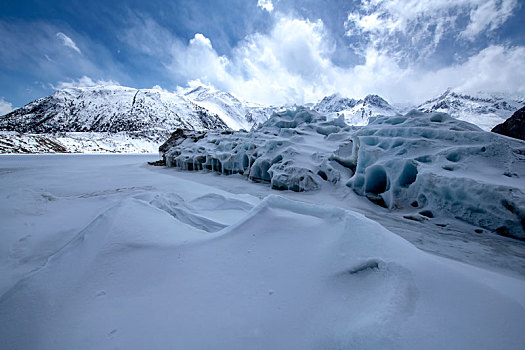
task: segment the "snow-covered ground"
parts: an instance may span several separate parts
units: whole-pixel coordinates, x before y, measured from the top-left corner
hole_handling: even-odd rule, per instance
[[[134,137],[133,133],[124,132],[114,133],[92,132],[71,132],[56,134],[23,134],[11,131],[0,131],[0,153],[85,153],[89,154],[94,153],[157,153],[161,142],[146,138]]]
[[[156,156],[120,155],[8,155],[0,157],[0,337],[1,349],[142,349],[146,348],[221,349],[446,349],[521,349],[525,343],[525,243],[509,238],[471,233],[472,227],[460,222],[443,227],[408,220],[353,193],[351,189],[324,184],[322,190],[310,192],[272,191],[267,185],[247,182],[239,175],[225,176],[212,173],[196,173],[146,165]]]

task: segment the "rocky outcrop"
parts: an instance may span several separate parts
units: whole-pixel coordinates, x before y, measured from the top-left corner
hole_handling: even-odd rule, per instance
[[[518,139],[525,140],[525,106],[517,111],[509,118],[501,124],[495,126],[492,130],[492,132],[500,134]]]

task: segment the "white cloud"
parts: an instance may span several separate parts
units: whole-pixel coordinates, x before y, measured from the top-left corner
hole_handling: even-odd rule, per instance
[[[525,72],[519,68],[525,64],[525,47],[509,47],[494,45],[486,48],[469,58],[463,63],[456,64],[436,70],[431,70],[415,67],[401,67],[394,58],[372,49],[367,54],[366,63],[347,70],[341,75],[341,79],[349,79],[357,84],[353,90],[354,94],[375,92],[394,102],[407,102],[418,103],[441,93],[449,87],[461,92],[474,93],[481,91],[492,92],[503,92],[515,95],[525,96],[525,87],[522,82],[525,81]],[[339,80],[337,86],[343,85]]]
[[[370,44],[362,47],[362,63],[345,67],[332,63],[336,52],[335,41],[322,22],[284,16],[276,13],[274,26],[266,34],[255,33],[246,37],[237,44],[228,55],[220,55],[215,49],[212,41],[203,34],[197,33],[186,43],[169,34],[168,30],[148,19],[148,26],[139,26],[131,30],[135,38],[144,38],[133,43],[134,47],[156,58],[167,70],[173,82],[190,82],[190,85],[203,84],[227,91],[248,101],[273,104],[313,102],[336,91],[351,97],[363,97],[367,94],[376,93],[393,102],[404,102],[419,103],[442,92],[449,87],[460,89],[467,92],[475,92],[479,90],[525,94],[525,76],[519,68],[525,65],[525,48],[520,46],[490,45],[455,63],[441,68],[427,68],[423,65],[412,63],[404,64],[397,53]],[[395,31],[403,26],[396,21],[384,22],[384,18],[372,15],[361,23],[368,31],[383,30],[378,23],[384,23]],[[160,35],[166,46],[158,46],[149,39]],[[445,4],[447,0],[436,0],[434,7]],[[140,28],[147,28],[147,33],[139,34]]]
[[[345,68],[334,65],[331,60],[334,50],[331,39],[322,22],[282,17],[276,23],[274,28],[267,35],[255,34],[248,37],[235,48],[229,57],[219,56],[208,39],[199,33],[185,46],[177,46],[169,70],[185,80],[194,80],[231,92],[240,97],[250,101],[275,104],[312,102],[336,91],[352,97],[362,97],[370,93],[377,93],[391,101],[418,103],[442,92],[450,86],[468,92],[482,90],[525,94],[525,74],[519,67],[525,66],[525,47],[488,46],[463,62],[436,70],[422,68],[416,65],[402,66],[396,56],[369,46],[365,51],[363,64]]]
[[[477,55],[470,57],[463,65],[442,69],[443,73],[447,73],[451,78],[456,76],[457,84],[457,89],[465,92],[480,91],[504,91],[523,96],[525,95],[525,72],[523,69],[525,62],[525,47],[521,46],[517,47],[508,48],[498,45],[488,47],[481,51]]]
[[[4,115],[12,111],[13,109],[12,103],[5,101],[4,98],[0,98],[0,116]]]
[[[387,52],[398,60],[415,61],[426,58],[434,53],[440,42],[447,34],[456,39],[474,40],[480,35],[497,29],[512,15],[513,11],[518,5],[517,0],[363,0],[357,8],[349,15],[346,24],[347,34],[356,42],[355,48],[363,53],[370,47]]]
[[[318,97],[318,91],[326,82],[323,72],[331,66],[329,58],[334,46],[329,44],[328,36],[321,21],[313,21],[283,18],[278,21],[269,35],[255,34],[247,37],[232,52],[231,57],[219,56],[212,46],[209,40],[199,33],[184,47],[176,47],[169,69],[185,80],[199,80],[234,93],[239,96],[249,100],[267,103],[304,102]]]
[[[112,80],[94,80],[87,76],[83,76],[77,80],[71,79],[67,81],[60,81],[55,85],[51,85],[52,89],[59,90],[69,88],[85,87],[102,86],[117,86],[121,85],[117,82]]]
[[[480,33],[485,30],[493,30],[499,27],[513,14],[513,10],[518,6],[517,0],[509,0],[497,1],[493,0],[491,1],[483,1],[479,2],[478,6],[472,8],[470,14],[470,22],[466,28],[461,33],[462,36],[472,40]]]
[[[274,9],[274,6],[272,0],[258,0],[257,6],[271,13]]]
[[[70,37],[65,34],[61,32],[57,32],[56,35],[62,42],[63,45],[72,49],[78,53],[79,54],[81,54],[81,52],[79,48],[78,48],[76,44]]]

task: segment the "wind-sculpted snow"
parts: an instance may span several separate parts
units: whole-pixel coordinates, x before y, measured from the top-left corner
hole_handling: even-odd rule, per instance
[[[408,211],[407,218],[420,221],[431,220],[435,217],[453,217],[486,229],[517,238],[525,238],[525,143],[483,131],[474,125],[452,118],[444,113],[425,113],[414,111],[404,116],[376,117],[366,126],[357,128],[346,125],[342,117],[330,120],[314,111],[301,107],[294,110],[275,114],[257,130],[224,134],[212,132],[191,138],[177,138],[177,143],[164,153],[167,165],[187,170],[206,170],[227,174],[241,174],[253,181],[270,183],[272,188],[282,190],[309,191],[332,185],[351,187],[355,192],[388,209]]]
[[[377,117],[368,126],[357,131],[352,138],[354,142],[351,158],[355,167],[355,174],[347,184],[357,192],[391,209],[417,208],[421,215],[415,219],[424,219],[438,215],[452,216],[499,233],[525,239],[525,149],[525,144],[486,132],[471,124],[456,120],[443,113],[423,113],[413,111],[402,118]]]
[[[343,134],[351,129],[340,118],[328,122],[324,116],[304,108],[299,108],[294,111],[286,111],[275,114],[256,131],[230,133],[208,132],[206,137],[186,137],[174,147],[161,146],[161,149],[169,148],[164,154],[167,166],[174,166],[186,170],[208,170],[226,174],[243,174],[253,181],[268,183],[274,188],[282,190],[305,191],[318,189],[326,179],[336,183],[343,174],[349,173],[339,164],[330,158],[330,154],[338,148],[339,140],[332,141],[326,136],[335,133]]]
[[[230,225],[214,233],[201,230],[170,214],[149,203],[148,193],[139,193],[105,210],[59,250],[51,254],[44,265],[21,280],[0,297],[0,337],[4,348],[39,349],[181,348],[186,349],[332,349],[416,349],[468,348],[485,349],[518,349],[525,341],[522,328],[525,317],[523,298],[517,298],[509,290],[524,290],[523,281],[486,272],[423,252],[381,226],[359,214],[338,208],[304,203],[271,195]],[[187,207],[184,198],[160,192],[154,196],[168,198],[172,207]],[[220,204],[225,200],[237,210],[246,205],[215,196],[215,203]],[[196,199],[192,201],[196,206],[208,201]]]

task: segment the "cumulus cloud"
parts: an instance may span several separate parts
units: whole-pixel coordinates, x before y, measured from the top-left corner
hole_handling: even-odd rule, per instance
[[[199,33],[183,47],[178,46],[174,51],[173,60],[167,67],[182,80],[199,80],[203,82],[231,92],[248,100],[267,103],[305,102],[314,98],[326,90],[324,86],[327,82],[325,73],[332,65],[329,58],[334,48],[330,41],[321,21],[312,22],[307,20],[292,19],[283,17],[275,25],[271,32],[267,35],[256,33],[245,38],[232,52],[230,57],[218,55],[208,38]]]
[[[272,0],[258,0],[257,6],[271,13],[274,9],[274,4],[273,6]]]
[[[0,116],[3,115],[4,115],[12,111],[13,109],[12,103],[5,101],[3,97],[1,98],[0,99]]]
[[[50,86],[55,90],[59,90],[69,88],[85,87],[102,86],[117,86],[121,85],[117,82],[112,80],[94,80],[87,76],[83,76],[78,79],[71,79],[67,81],[60,81],[55,85]]]
[[[350,41],[359,46],[357,50],[361,60],[345,66],[336,60],[338,41],[321,20],[311,20],[274,12],[272,26],[264,33],[258,32],[248,35],[225,54],[220,54],[212,40],[203,33],[196,33],[186,41],[173,35],[167,29],[148,17],[137,17],[136,24],[122,37],[132,47],[156,60],[176,85],[205,84],[232,93],[245,100],[268,104],[299,103],[314,102],[326,95],[336,92],[352,97],[362,97],[375,92],[393,102],[419,103],[440,93],[450,87],[466,92],[476,92],[480,90],[525,94],[523,83],[525,77],[520,69],[525,63],[524,47],[488,43],[484,46],[469,50],[470,55],[450,60],[444,65],[422,65],[423,57],[431,57],[444,36],[455,27],[454,38],[475,34],[493,30],[507,18],[508,9],[514,7],[513,0],[502,0],[496,4],[490,19],[482,23],[474,12],[483,8],[480,0],[406,0],[406,12],[401,2],[392,0],[362,1],[359,11],[350,13],[347,28],[350,37],[357,33],[361,41]],[[443,18],[434,18],[434,14],[443,14]]]
[[[336,91],[352,97],[361,97],[370,93],[378,93],[391,101],[417,103],[440,93],[450,87],[467,92],[482,90],[525,94],[524,80],[525,74],[518,68],[525,64],[525,48],[491,45],[479,51],[464,61],[438,69],[426,69],[417,65],[401,65],[397,56],[371,46],[363,51],[363,63],[347,67],[335,66],[332,61],[334,46],[332,39],[321,21],[281,17],[268,34],[257,33],[249,36],[236,47],[228,57],[219,55],[214,49],[210,40],[201,34],[197,34],[186,44],[176,44],[171,60],[166,67],[182,81],[195,81],[229,91],[246,100],[264,103],[299,103],[312,102]],[[374,26],[373,19],[368,26]]]
[[[78,53],[79,54],[81,54],[81,52],[79,48],[78,48],[76,44],[70,37],[65,34],[61,32],[57,32],[56,35],[61,41],[63,45],[72,49]]]

